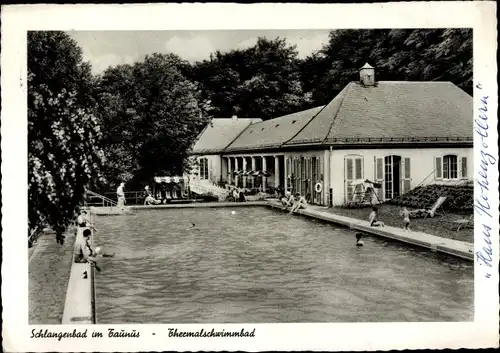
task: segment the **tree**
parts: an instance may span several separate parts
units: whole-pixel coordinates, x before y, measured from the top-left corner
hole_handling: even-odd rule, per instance
[[[264,120],[273,118],[310,107],[309,95],[304,94],[300,78],[296,47],[288,44],[284,38],[277,38],[270,40],[263,38],[258,38],[257,43],[252,47],[241,50],[233,50],[223,53],[218,51],[212,54],[210,59],[195,64],[192,71],[192,79],[200,83],[203,88],[203,93],[206,98],[211,100],[214,107],[214,115],[220,118],[226,118],[236,113],[240,118],[260,118]]]
[[[100,116],[106,132],[104,139],[110,163],[106,168],[106,175],[111,182],[128,181],[131,187],[137,187],[142,183],[149,181],[157,174],[179,175],[188,169],[188,157],[191,146],[201,129],[208,123],[210,116],[210,101],[202,99],[199,87],[184,76],[183,72],[187,70],[187,64],[176,55],[153,54],[146,57],[143,61],[108,69],[101,78],[99,92],[99,100],[102,107]]]
[[[95,102],[92,93],[94,83],[90,71],[90,66],[82,61],[82,51],[70,37],[63,32],[28,32],[28,43],[28,190],[29,200],[28,219],[30,233],[39,226],[48,225],[59,232],[69,224],[83,199],[85,188],[98,182],[100,168],[103,158],[102,151],[97,147],[102,132],[94,114]]]
[[[377,68],[376,78],[380,81],[392,81],[396,80],[409,81],[451,81],[469,93],[472,91],[472,31],[468,29],[398,29],[350,30],[335,30],[330,32],[328,43],[316,53],[314,53],[300,62],[301,79],[306,92],[310,92],[315,104],[326,104],[338,94],[349,82],[358,80],[358,70],[367,62]]]

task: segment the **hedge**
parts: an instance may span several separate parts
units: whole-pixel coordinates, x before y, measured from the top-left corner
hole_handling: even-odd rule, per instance
[[[429,185],[427,186],[418,187],[402,195],[387,202],[389,204],[419,209],[422,208],[431,208],[440,196],[448,196],[442,207],[447,210],[454,210],[469,211],[473,209],[473,186],[456,186],[434,185]]]

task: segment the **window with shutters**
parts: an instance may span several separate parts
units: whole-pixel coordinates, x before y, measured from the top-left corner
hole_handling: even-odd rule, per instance
[[[451,180],[462,178],[467,178],[467,157],[462,157],[460,158],[456,155],[450,155],[452,154],[439,157],[435,157],[435,171],[436,179],[440,179]]]
[[[457,156],[455,155],[447,155],[443,157],[443,178],[446,179],[457,179],[458,177],[458,169]]]
[[[467,157],[462,157],[461,160],[461,178],[467,178]]]
[[[363,177],[362,163],[362,159],[360,158],[356,158],[355,161],[355,170],[354,168],[355,175],[355,179],[362,179]]]
[[[202,180],[206,180],[210,177],[209,176],[208,159],[206,158],[201,158],[199,159],[200,169],[200,179]]]
[[[317,157],[312,157],[312,162],[311,160],[312,166],[312,180],[315,184],[318,180],[317,169]]]

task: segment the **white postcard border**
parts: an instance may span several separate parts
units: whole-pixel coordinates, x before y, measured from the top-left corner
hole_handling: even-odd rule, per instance
[[[27,174],[26,31],[31,30],[98,30],[291,29],[380,28],[449,28],[472,27],[474,31],[474,82],[476,86],[474,94],[474,118],[479,116],[484,97],[488,95],[488,153],[498,158],[496,56],[496,5],[492,2],[421,2],[412,3],[317,5],[291,4],[266,4],[244,5],[229,4],[115,5],[34,5],[4,6],[2,10],[2,203],[3,253],[2,274],[3,330],[4,350],[9,351],[112,351],[116,352],[172,350],[177,351],[216,350],[239,350],[248,351],[271,350],[376,350],[434,348],[478,348],[498,346],[498,232],[498,166],[490,166],[487,174],[491,192],[487,195],[494,217],[490,235],[493,269],[475,262],[475,321],[471,323],[393,323],[329,324],[155,325],[28,326],[28,270],[26,241],[27,227]],[[180,331],[217,330],[255,330],[255,338],[173,338],[168,336],[169,328],[176,328]],[[32,330],[40,328],[58,331],[67,331],[88,329],[89,337],[93,330],[104,332],[104,339],[30,339]],[[475,239],[476,251],[480,251],[486,244],[482,216],[476,220]],[[108,328],[140,332],[140,338],[111,338],[107,336]],[[475,138],[475,172],[480,171],[483,144]],[[480,190],[475,189],[475,198],[481,198]]]

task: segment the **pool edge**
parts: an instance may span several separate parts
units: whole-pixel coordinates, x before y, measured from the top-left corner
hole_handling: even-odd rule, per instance
[[[353,218],[333,214],[321,212],[314,210],[303,209],[296,212],[300,215],[336,224],[373,235],[399,241],[408,244],[425,248],[429,250],[457,257],[470,261],[474,261],[474,254],[473,249],[474,245],[470,243],[460,242],[455,240],[443,238],[425,233],[426,239],[419,239],[415,237],[416,233],[408,233],[403,236],[395,233],[389,229],[393,227],[379,227],[375,228],[368,225],[368,222]],[[265,206],[276,209],[281,209],[284,207],[277,202],[268,201]],[[468,249],[463,249],[465,247]]]

